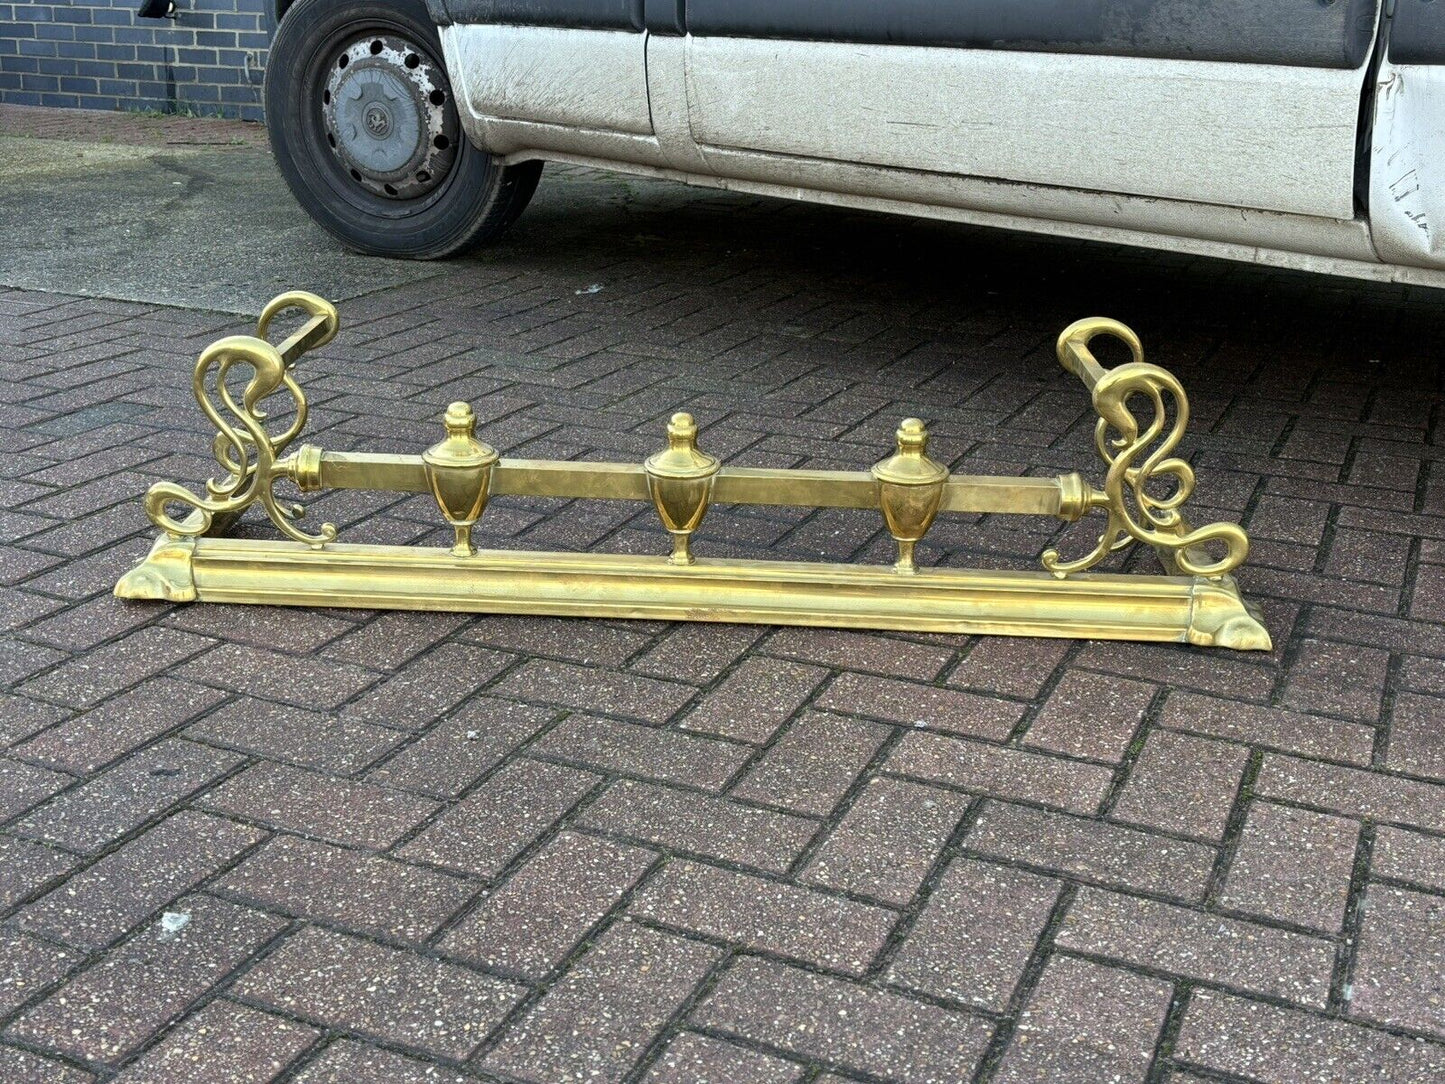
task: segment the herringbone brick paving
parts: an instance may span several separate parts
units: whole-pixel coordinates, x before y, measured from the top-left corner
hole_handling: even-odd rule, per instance
[[[704,445],[736,463],[862,468],[882,456],[902,415],[930,418],[939,457],[977,473],[1094,471],[1086,397],[1052,362],[1051,339],[1069,320],[1101,311],[1130,321],[1193,393],[1198,512],[1243,520],[1256,543],[1241,585],[1263,605],[1278,647],[1262,657],[1153,646],[670,624],[120,604],[108,589],[149,542],[138,496],[152,480],[208,477],[207,439],[185,376],[201,345],[241,326],[225,315],[15,290],[0,292],[0,579],[0,826],[0,1081],[424,1081],[866,1082],[1411,1083],[1445,1078],[1445,505],[1438,352],[1445,301],[1412,292],[654,188],[623,215],[577,201],[577,220],[559,237],[527,232],[442,277],[347,303],[342,336],[303,365],[318,444],[414,452],[435,440],[446,401],[472,399],[489,440],[511,455],[636,459],[657,447],[667,414],[689,408],[704,422]],[[887,560],[887,538],[869,515],[717,508],[698,547],[710,553]],[[657,551],[663,536],[637,507],[499,499],[482,524],[492,545]],[[928,561],[1028,568],[1056,528],[997,516],[941,522],[923,548]],[[355,540],[440,540],[430,501],[335,493],[309,503]],[[589,175],[562,169],[547,184],[583,185]]]

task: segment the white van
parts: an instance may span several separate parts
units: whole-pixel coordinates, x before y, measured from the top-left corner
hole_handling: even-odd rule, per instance
[[[392,256],[441,258],[498,236],[525,208],[548,158],[774,196],[1164,249],[1372,279],[1445,287],[1445,0],[279,0],[280,22],[267,70],[266,105],[274,153],[295,195],[322,226],[357,251]]]

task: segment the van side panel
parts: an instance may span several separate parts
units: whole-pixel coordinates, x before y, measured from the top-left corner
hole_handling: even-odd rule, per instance
[[[1121,57],[692,36],[688,38],[687,79],[692,132],[704,151],[713,146],[969,176],[1347,219],[1354,217],[1353,183],[1362,70],[1157,60]]]

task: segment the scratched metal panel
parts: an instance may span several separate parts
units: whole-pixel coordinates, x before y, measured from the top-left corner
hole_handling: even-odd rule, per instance
[[[1391,62],[1382,65],[1376,90],[1369,184],[1370,223],[1381,258],[1395,262],[1445,266],[1445,65],[1396,65]]]
[[[700,144],[946,173],[1343,218],[1352,218],[1357,119],[1363,72],[1332,69],[954,49],[690,37],[687,70],[692,132]]]
[[[616,31],[486,25],[453,25],[443,29],[442,38],[448,69],[464,115],[522,120],[587,129],[651,135],[653,131],[649,107],[643,34]]]

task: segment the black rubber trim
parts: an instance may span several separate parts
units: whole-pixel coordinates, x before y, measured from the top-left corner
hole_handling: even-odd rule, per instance
[[[686,0],[686,23],[689,34],[888,44],[949,46],[1356,69],[1366,60],[1378,16],[1378,0],[849,0]],[[1400,0],[1425,9],[1445,6],[1445,0]]]
[[[1445,0],[1396,0],[1389,41],[1389,58],[1393,63],[1410,64],[1445,64]]]
[[[644,0],[644,21],[646,29],[652,33],[675,36],[686,33],[685,12],[686,0]]]
[[[554,27],[643,31],[643,0],[444,0],[447,15],[452,23],[460,24],[491,23]]]

